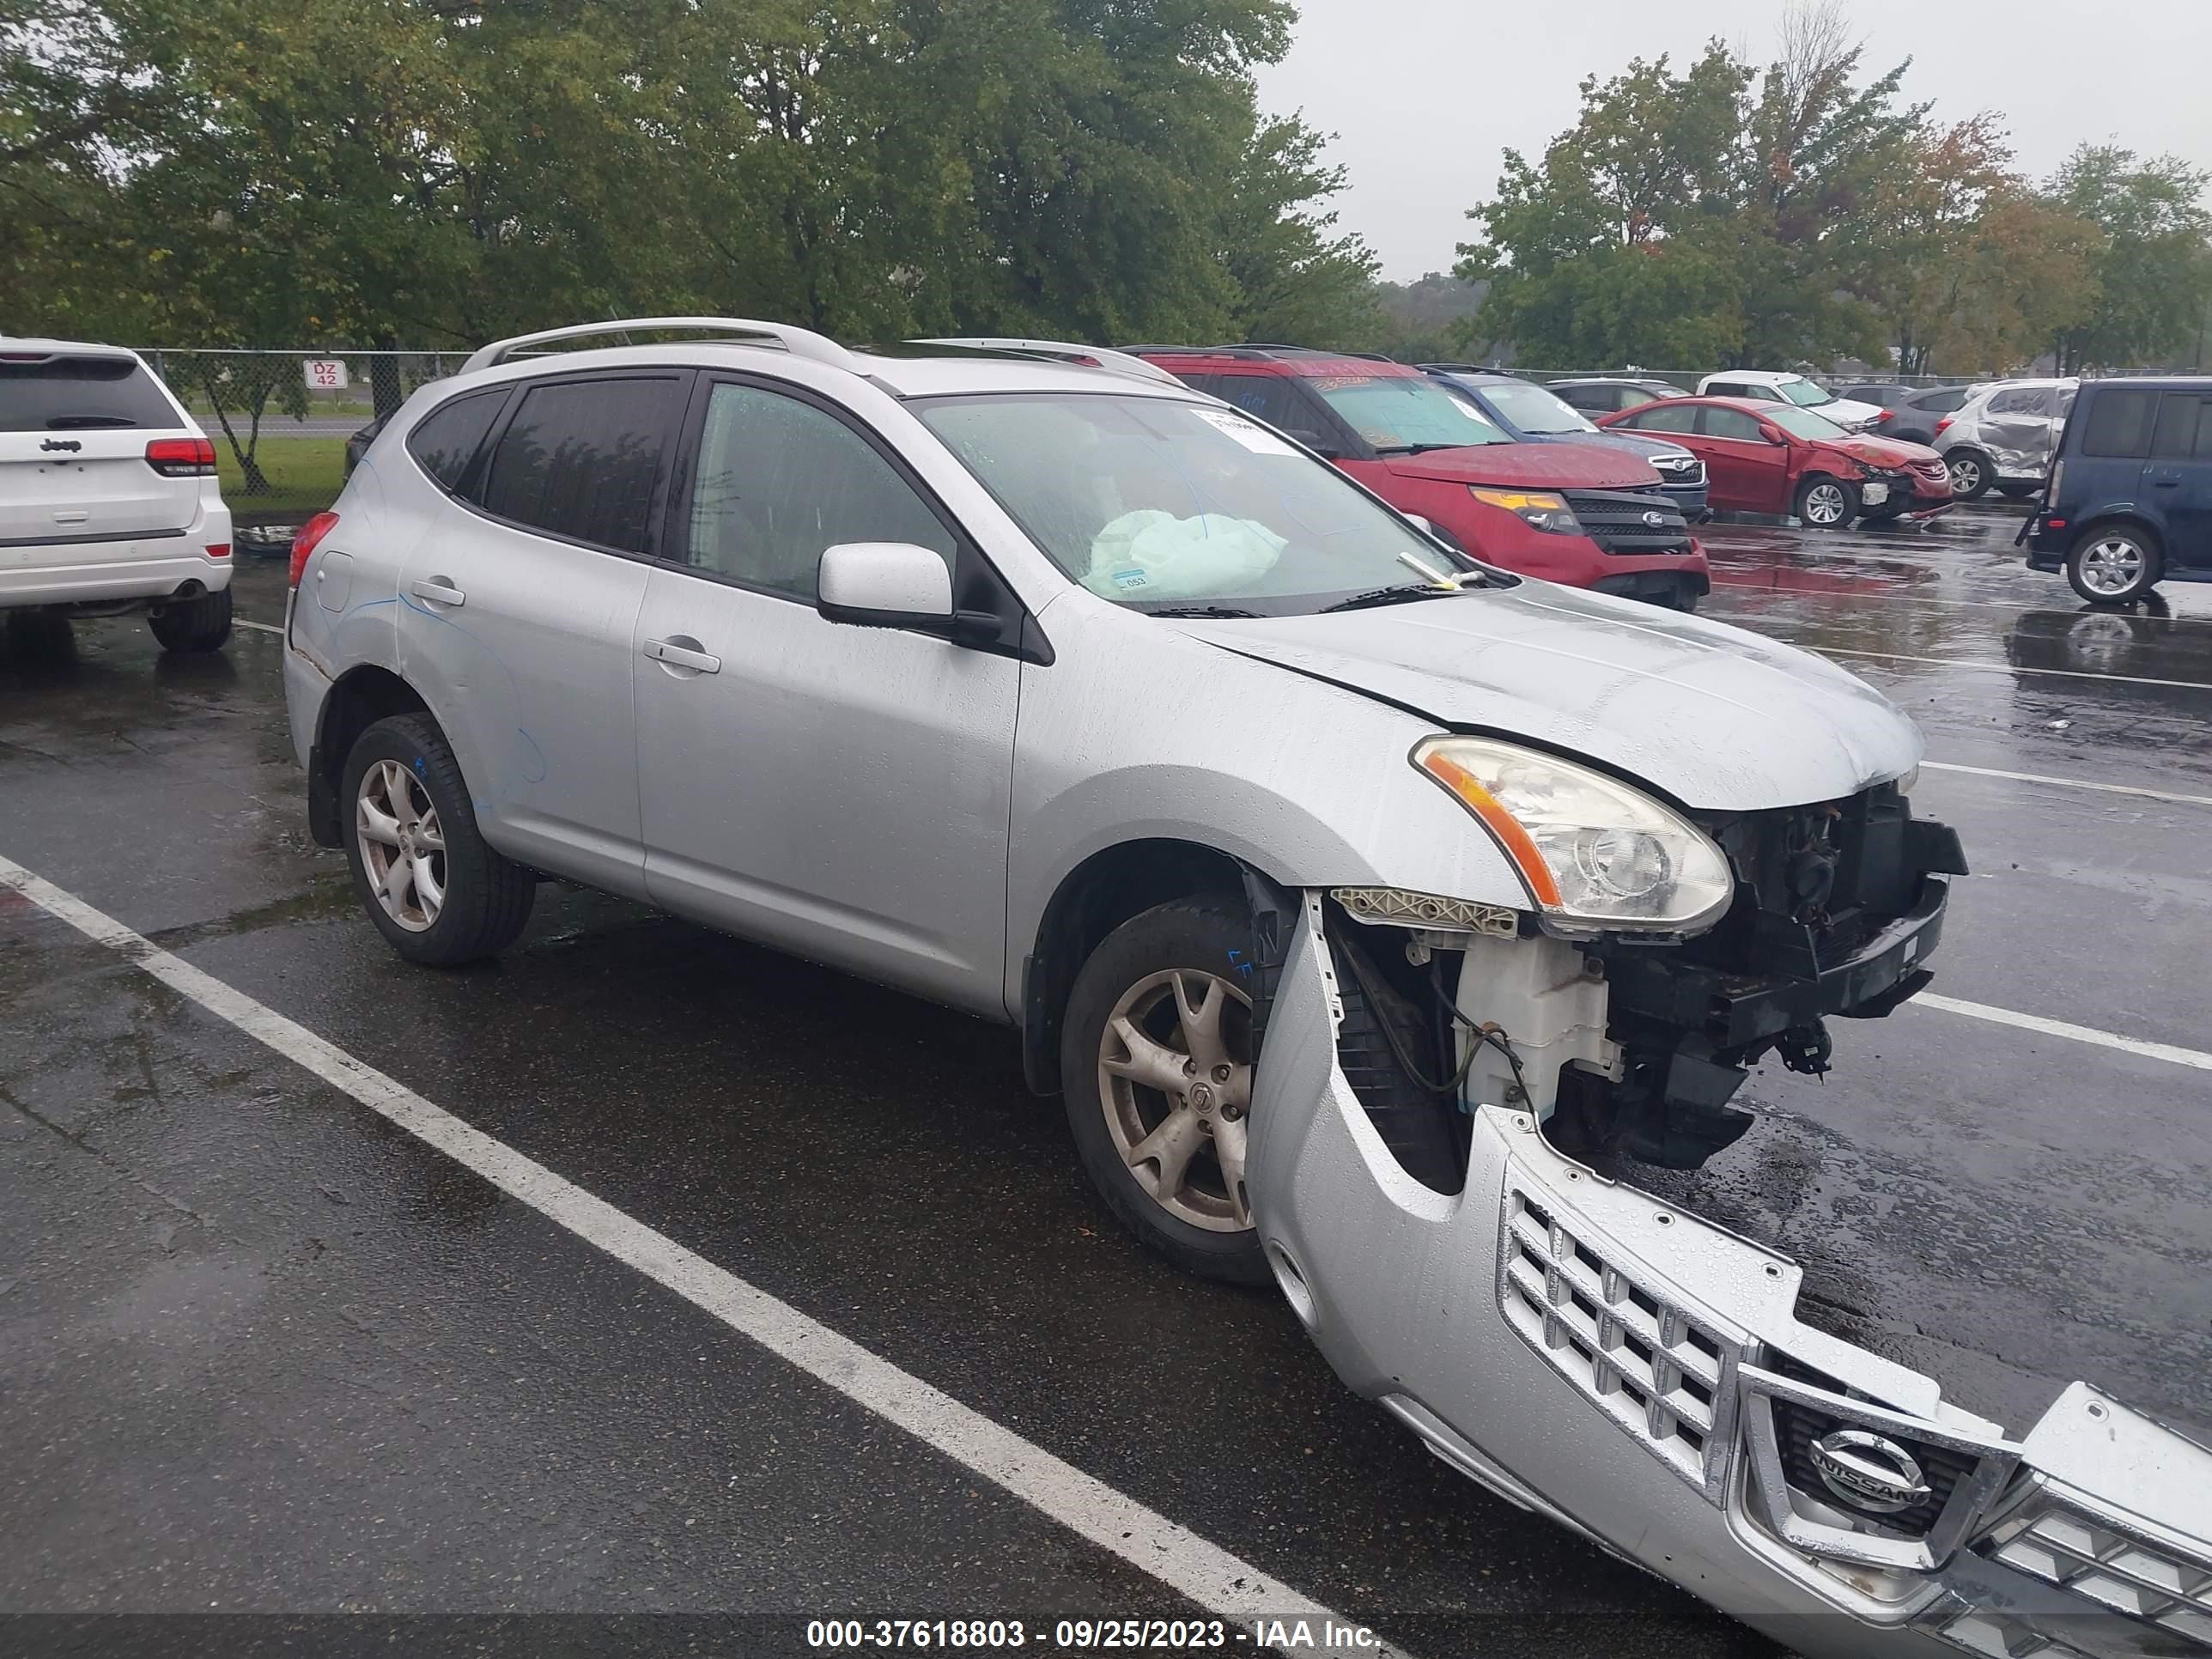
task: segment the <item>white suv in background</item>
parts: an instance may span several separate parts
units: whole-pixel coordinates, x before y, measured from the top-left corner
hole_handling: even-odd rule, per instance
[[[188,413],[135,353],[112,346],[0,337],[0,611],[9,616],[107,617],[144,611],[158,642],[170,651],[209,651],[224,644],[231,630],[232,522],[219,490],[214,447]]]
[[[1881,405],[1839,398],[1806,376],[1793,372],[1735,370],[1708,375],[1698,384],[1698,396],[1725,396],[1780,402],[1810,409],[1849,430],[1858,430],[1883,414]]]

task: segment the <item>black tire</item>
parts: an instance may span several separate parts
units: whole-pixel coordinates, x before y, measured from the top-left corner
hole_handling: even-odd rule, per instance
[[[1849,526],[1860,512],[1862,494],[1856,484],[1823,474],[1815,474],[1805,479],[1799,488],[1793,503],[1793,511],[1800,522],[1809,527],[1820,529],[1841,529]],[[1813,501],[1816,493],[1832,489],[1840,499],[1841,514],[1833,519],[1823,518],[1816,521],[1808,510],[1809,502],[1819,511],[1819,503]]]
[[[2068,556],[2065,568],[2069,581],[2081,598],[2094,605],[2132,605],[2148,596],[2162,575],[2162,549],[2155,535],[2132,522],[2092,524],[2077,538]],[[2133,580],[2116,587],[2110,575],[2100,575],[2094,568],[2098,563],[2125,562],[2131,552],[2136,569]]]
[[[1177,1266],[1208,1279],[1245,1285],[1266,1285],[1272,1278],[1255,1230],[1215,1231],[1172,1214],[1140,1182],[1115,1142],[1100,1073],[1109,1019],[1126,994],[1151,976],[1177,969],[1220,979],[1236,987],[1249,984],[1251,926],[1242,905],[1218,897],[1193,897],[1157,906],[1121,924],[1097,946],[1077,975],[1063,1019],[1060,1062],[1063,1093],[1075,1146],[1085,1172],[1110,1211],[1139,1240]],[[1174,1104],[1148,1089],[1144,1097],[1163,1119]]]
[[[373,922],[396,951],[411,962],[431,966],[459,966],[498,954],[518,937],[529,919],[536,892],[535,877],[489,847],[477,828],[469,791],[449,745],[434,719],[420,713],[388,717],[370,726],[356,740],[344,762],[339,799],[341,839],[357,891]],[[361,842],[359,803],[364,777],[377,762],[395,761],[412,775],[435,810],[442,836],[443,902],[428,927],[410,930],[392,917],[376,895]]]
[[[2036,494],[2040,487],[2038,483],[2031,481],[2000,481],[1995,485],[2000,494],[2008,500],[2018,501],[2026,499]]]
[[[1987,457],[1977,450],[1963,449],[1948,453],[1944,458],[1951,479],[1954,499],[1971,501],[1981,499],[1996,482],[1995,468]]]
[[[205,653],[222,647],[233,631],[233,601],[230,590],[227,587],[182,601],[173,601],[151,612],[147,618],[150,630],[163,650],[178,653]]]

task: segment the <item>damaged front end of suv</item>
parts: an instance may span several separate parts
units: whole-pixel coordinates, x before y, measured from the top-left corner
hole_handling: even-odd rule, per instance
[[[1255,1224],[1280,1287],[1338,1373],[1480,1485],[1692,1591],[1804,1654],[2148,1655],[2212,1651],[2212,1452],[2077,1382],[2021,1436],[1944,1401],[1936,1382],[1799,1321],[1796,1263],[1604,1173],[1620,1158],[1692,1168],[1743,1133],[1752,1119],[1729,1103],[1749,1065],[1771,1053],[1800,1073],[1826,1069],[1828,1018],[1885,1015],[1923,986],[1961,850],[1949,829],[1911,816],[1907,776],[1814,805],[1714,814],[1680,811],[1593,768],[1481,737],[1437,735],[1415,748],[1413,763],[1481,822],[1529,889],[1525,908],[1382,888],[1283,889],[1250,879],[1265,1031],[1248,1156]]]

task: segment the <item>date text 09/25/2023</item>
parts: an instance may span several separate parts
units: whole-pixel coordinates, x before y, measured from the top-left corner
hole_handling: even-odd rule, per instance
[[[819,1650],[909,1649],[1019,1649],[1033,1646],[1062,1651],[1182,1651],[1215,1650],[1330,1650],[1387,1655],[1390,1650],[1370,1628],[1334,1619],[1295,1616],[1236,1622],[1216,1619],[1079,1618],[1035,1622],[1006,1619],[844,1619],[809,1620],[805,1634],[808,1647]]]

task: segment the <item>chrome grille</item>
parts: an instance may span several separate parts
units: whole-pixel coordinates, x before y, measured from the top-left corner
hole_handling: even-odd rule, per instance
[[[1679,507],[1662,491],[1567,489],[1561,492],[1585,533],[1604,550],[1617,555],[1686,553],[1691,550],[1687,525]]]
[[[2029,1620],[1988,1608],[1961,1606],[1932,1626],[1944,1639],[1968,1652],[1995,1659],[2093,1659],[2091,1656],[2039,1629]]]
[[[1705,1324],[1664,1300],[1605,1259],[1589,1239],[1577,1237],[1537,1198],[1516,1186],[1507,1192],[1500,1252],[1499,1299],[1504,1316],[1556,1370],[1627,1433],[1716,1504],[1721,1500],[1735,1410],[1735,1348]]]
[[[1999,1525],[1977,1547],[1981,1553],[2112,1611],[2130,1616],[2212,1648],[2212,1564],[2149,1539],[2139,1531],[2067,1503],[2057,1492],[2045,1491]]]

